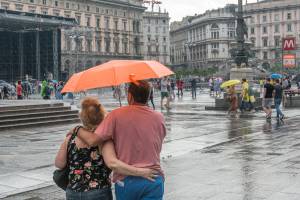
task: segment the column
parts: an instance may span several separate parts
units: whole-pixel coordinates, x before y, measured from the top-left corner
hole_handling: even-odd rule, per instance
[[[59,76],[58,55],[58,30],[54,30],[53,33],[53,75],[54,79],[58,80],[59,79],[58,75]]]
[[[40,33],[38,30],[36,33],[36,76],[37,80],[41,80],[40,74],[41,76],[40,56]]]
[[[23,33],[19,33],[19,58],[20,74],[20,78],[22,79],[24,75],[24,35]]]

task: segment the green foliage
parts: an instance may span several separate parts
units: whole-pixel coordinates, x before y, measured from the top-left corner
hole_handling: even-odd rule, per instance
[[[190,75],[195,76],[200,76],[205,77],[210,76],[214,74],[218,71],[218,68],[216,67],[209,67],[205,69],[197,69],[199,68],[190,69],[186,68],[175,70],[176,76],[178,78],[185,77]]]
[[[277,62],[273,65],[275,66],[273,66],[268,70],[273,73],[278,73],[282,71],[282,63],[281,62]]]

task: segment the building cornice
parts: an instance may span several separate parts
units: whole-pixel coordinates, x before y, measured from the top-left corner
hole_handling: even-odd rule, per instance
[[[69,18],[58,16],[53,16],[35,13],[25,12],[16,11],[10,10],[0,9],[0,21],[4,21],[6,24],[10,25],[10,20],[14,21],[19,20],[20,26],[25,26],[25,23],[35,24],[38,28],[38,25],[59,26],[68,26],[73,27],[71,26],[76,26],[77,24],[76,20],[73,18]],[[20,23],[24,23],[23,25]]]
[[[247,9],[246,7],[245,14],[261,13],[264,13],[272,11],[288,10],[294,10],[300,8],[300,3],[299,5],[295,5],[281,6],[276,6],[269,8],[263,8]]]
[[[145,11],[147,9],[146,7],[133,4],[129,3],[130,2],[125,2],[117,0],[90,0],[90,1],[95,3],[99,3],[110,6],[117,6],[127,8],[129,8],[141,11]]]
[[[210,18],[206,20],[201,21],[197,23],[192,24],[188,24],[179,28],[174,30],[170,30],[170,33],[174,33],[184,30],[182,31],[187,31],[185,30],[192,28],[196,26],[201,26],[211,24],[211,22],[217,22],[217,23],[231,20],[235,20],[235,17],[220,17],[216,18]]]

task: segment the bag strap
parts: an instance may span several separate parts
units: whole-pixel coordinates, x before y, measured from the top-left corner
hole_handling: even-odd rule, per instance
[[[69,166],[69,161],[68,157],[70,150],[70,146],[71,142],[77,135],[80,128],[83,128],[81,127],[83,126],[79,125],[75,127],[73,132],[68,142],[67,147],[67,166]]]
[[[67,147],[67,151],[69,154],[69,149],[71,141],[76,137],[80,128],[83,128],[81,127],[83,126],[79,125],[75,127],[71,136],[68,142]]]

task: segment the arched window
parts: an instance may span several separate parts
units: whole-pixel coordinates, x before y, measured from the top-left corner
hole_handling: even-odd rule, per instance
[[[211,25],[211,38],[214,39],[219,39],[219,26],[215,23]]]
[[[211,29],[219,29],[219,26],[215,23],[214,22],[211,26]]]

